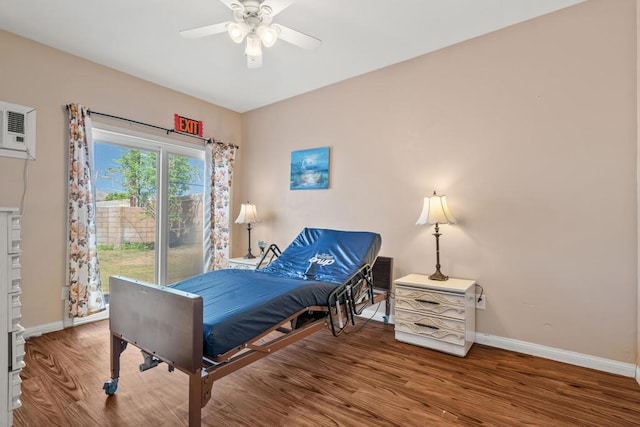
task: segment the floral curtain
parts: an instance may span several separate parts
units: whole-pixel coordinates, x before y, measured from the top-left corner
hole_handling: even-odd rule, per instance
[[[207,271],[225,268],[229,257],[230,213],[231,199],[230,194],[233,171],[233,163],[235,158],[237,147],[230,144],[223,144],[216,142],[209,142],[206,147],[206,165],[207,183],[211,186],[210,191],[206,191],[207,199],[205,205],[209,211],[205,213],[210,219],[209,235],[210,243],[210,252],[206,258],[208,263],[206,267]]]
[[[68,317],[83,317],[106,309],[101,285],[97,252],[95,214],[95,193],[91,179],[92,161],[90,153],[90,131],[91,127],[88,109],[81,105],[71,103],[68,107],[69,115],[69,170],[68,193],[68,276],[69,296],[67,310]]]

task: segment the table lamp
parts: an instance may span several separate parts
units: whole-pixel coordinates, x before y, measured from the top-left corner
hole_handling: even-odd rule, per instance
[[[443,281],[448,280],[448,276],[442,274],[440,270],[439,249],[439,238],[441,234],[439,231],[439,224],[448,224],[455,223],[455,219],[452,214],[448,206],[444,195],[438,196],[435,191],[431,197],[425,197],[422,212],[415,225],[431,224],[435,224],[435,231],[434,235],[436,239],[436,271],[428,278],[432,280]]]
[[[248,252],[243,258],[247,259],[251,259],[256,258],[251,251],[251,224],[259,222],[256,208],[254,204],[248,202],[241,205],[241,209],[235,223],[240,224],[247,224],[248,236]]]

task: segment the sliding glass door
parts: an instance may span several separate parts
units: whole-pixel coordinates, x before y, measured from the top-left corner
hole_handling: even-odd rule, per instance
[[[152,283],[166,285],[203,272],[205,247],[203,228],[204,218],[204,150],[197,146],[192,147],[163,139],[124,134],[108,130],[96,129],[94,124],[93,137],[94,165],[96,188],[98,254],[103,289],[108,295],[108,280],[111,275],[120,275]]]
[[[203,243],[204,197],[204,161],[174,154],[170,154],[168,167],[169,185],[168,212],[167,216],[168,224],[167,269],[167,282],[172,283],[187,278],[204,271],[204,247]]]
[[[155,202],[157,198],[156,184],[157,160],[158,156],[156,152],[103,142],[94,141],[94,169],[97,174],[96,181],[96,227],[101,281],[104,292],[108,293],[108,278],[113,275],[121,275],[148,282],[154,283],[156,279],[156,260],[155,253],[157,226],[155,211]]]

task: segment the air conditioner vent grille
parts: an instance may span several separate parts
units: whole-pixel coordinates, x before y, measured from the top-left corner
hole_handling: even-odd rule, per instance
[[[14,133],[21,134],[25,134],[25,114],[13,112],[14,111],[7,111],[8,125],[8,131]]]
[[[31,107],[0,101],[0,157],[8,157],[35,160],[36,147],[35,143],[36,133],[36,109]]]

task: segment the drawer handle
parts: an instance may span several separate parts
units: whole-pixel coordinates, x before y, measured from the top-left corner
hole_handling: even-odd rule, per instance
[[[414,325],[418,326],[425,327],[436,330],[437,330],[441,329],[439,328],[438,327],[426,324],[417,322],[414,322]]]
[[[420,299],[415,299],[416,302],[426,303],[435,305],[439,305],[440,303],[435,301]]]

